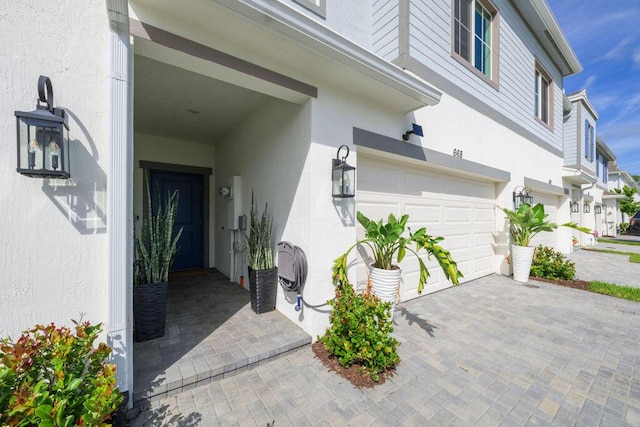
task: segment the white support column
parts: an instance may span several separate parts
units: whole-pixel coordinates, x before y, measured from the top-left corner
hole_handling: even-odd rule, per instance
[[[108,322],[107,335],[108,343],[113,349],[112,358],[117,367],[118,384],[121,391],[130,391],[130,405],[133,397],[132,316],[133,211],[132,188],[133,177],[132,78],[132,52],[129,33],[128,0],[107,0],[110,25],[109,122],[109,156],[107,189],[108,197],[107,221],[108,247]]]

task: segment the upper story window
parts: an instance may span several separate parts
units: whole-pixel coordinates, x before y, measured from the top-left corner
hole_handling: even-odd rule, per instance
[[[294,2],[299,4],[310,10],[322,18],[326,18],[326,7],[325,0],[293,0]]]
[[[603,175],[602,177],[603,183],[608,183],[608,165],[607,161],[603,158]]]
[[[584,142],[585,152],[584,152],[586,160],[593,162],[595,154],[595,129],[588,120],[585,120],[585,132],[584,136],[585,136]]]
[[[551,113],[552,106],[551,99],[552,99],[551,92],[552,88],[550,75],[544,71],[544,70],[540,65],[536,63],[535,74],[535,81],[534,85],[535,89],[535,117],[550,127],[552,114]]]
[[[453,51],[457,56],[465,61],[484,77],[490,80],[495,80],[497,65],[495,60],[497,49],[497,9],[487,0],[453,0],[454,5],[453,22]]]
[[[596,176],[599,177],[601,176],[601,169],[603,165],[602,158],[602,156],[598,153],[596,153]]]

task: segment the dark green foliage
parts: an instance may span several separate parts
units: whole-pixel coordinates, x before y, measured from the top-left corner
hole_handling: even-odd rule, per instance
[[[379,373],[395,366],[400,360],[396,350],[399,341],[388,335],[393,331],[392,323],[389,318],[391,304],[387,302],[383,303],[376,296],[355,292],[350,284],[336,287],[336,298],[330,302],[333,308],[330,318],[330,325],[321,340],[330,354],[336,357],[342,366],[348,367],[354,364],[359,365],[369,373],[374,381],[379,381]]]
[[[88,322],[79,323],[75,322],[75,333],[65,327],[36,325],[33,329],[24,332],[15,343],[8,338],[0,340],[0,426],[71,426],[75,425],[102,426],[123,400],[116,386],[115,365],[105,363],[112,349],[102,342],[94,349],[93,345],[101,330],[101,324],[92,326]]]
[[[255,270],[268,269],[274,268],[274,262],[272,240],[271,234],[272,232],[272,218],[267,214],[268,207],[265,203],[265,208],[262,214],[259,213],[257,206],[257,199],[252,192],[252,201],[250,213],[250,225],[249,234],[245,236],[246,243],[245,246],[247,262],[250,267]]]
[[[561,279],[572,280],[575,275],[575,264],[567,259],[562,253],[556,251],[551,248],[540,245],[536,249],[531,269],[531,275],[537,277],[552,279]]]
[[[385,224],[381,219],[377,222],[371,220],[358,211],[356,217],[365,230],[365,239],[358,241],[343,254],[335,260],[332,268],[333,272],[332,276],[335,283],[348,283],[347,270],[348,263],[347,259],[350,252],[359,245],[367,245],[372,253],[374,261],[374,267],[388,270],[393,268],[394,263],[400,263],[408,251],[414,254],[418,260],[420,272],[418,288],[419,294],[423,290],[430,273],[423,260],[419,255],[421,250],[425,251],[428,258],[435,257],[439,264],[446,278],[455,285],[459,284],[459,278],[463,277],[449,251],[438,244],[445,238],[429,236],[426,232],[426,228],[422,227],[414,233],[406,226],[409,216],[405,214],[398,219],[391,212]],[[405,228],[409,233],[406,237]],[[415,249],[410,248],[415,244]]]
[[[619,205],[620,211],[631,217],[640,209],[640,202],[635,202],[634,195],[639,191],[635,188],[630,187],[625,185],[622,189],[614,188],[613,191],[618,194],[622,194],[626,196],[626,199],[620,200]]]
[[[134,265],[134,285],[163,282],[168,281],[169,270],[177,251],[177,244],[183,230],[182,226],[174,237],[173,233],[178,207],[179,194],[177,190],[169,194],[164,209],[161,205],[161,197],[159,188],[156,193],[156,197],[158,209],[154,216],[152,208],[150,185],[148,175],[144,175],[147,186],[147,217],[144,221],[140,238],[135,240],[135,247],[137,259]]]

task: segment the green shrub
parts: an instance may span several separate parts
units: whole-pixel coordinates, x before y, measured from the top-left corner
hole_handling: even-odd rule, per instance
[[[630,223],[626,222],[621,222],[619,225],[620,231],[622,232],[626,232],[630,225]]]
[[[333,308],[330,318],[330,324],[324,336],[320,338],[329,353],[337,358],[340,364],[345,367],[349,367],[354,364],[359,365],[369,373],[374,381],[379,381],[379,373],[395,366],[400,360],[396,350],[399,341],[388,335],[393,331],[392,322],[389,317],[391,304],[387,302],[383,302],[373,295],[355,292],[349,283],[336,287],[336,298],[330,302]]]
[[[537,277],[553,279],[565,279],[570,280],[574,278],[575,274],[575,264],[567,259],[562,253],[555,251],[551,248],[540,245],[536,249],[531,269],[531,275]]]
[[[0,339],[0,425],[19,426],[37,425],[43,427],[84,425],[101,426],[117,408],[123,399],[116,386],[115,365],[104,363],[112,350],[102,342],[94,349],[93,344],[101,331],[101,324],[91,326],[89,322],[79,323],[74,321],[76,334],[66,327],[36,325],[33,329],[25,331],[15,343],[8,338]]]

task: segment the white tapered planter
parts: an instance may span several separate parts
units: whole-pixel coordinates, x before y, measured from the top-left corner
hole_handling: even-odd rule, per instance
[[[393,319],[401,278],[401,269],[399,268],[388,270],[376,268],[371,265],[370,268],[370,278],[373,294],[381,300],[385,302],[391,302],[390,319]]]
[[[512,245],[512,255],[513,275],[513,279],[519,282],[525,283],[528,282],[532,262],[535,249],[535,247]]]

